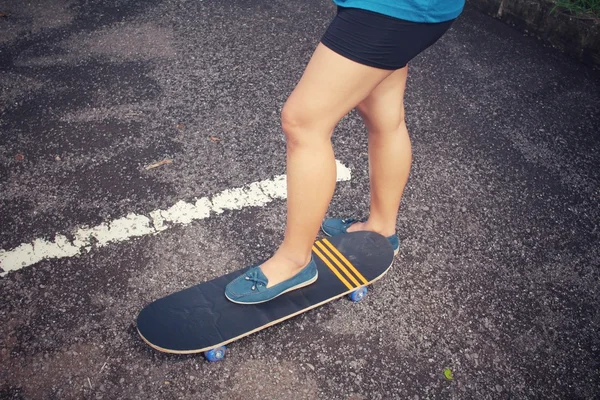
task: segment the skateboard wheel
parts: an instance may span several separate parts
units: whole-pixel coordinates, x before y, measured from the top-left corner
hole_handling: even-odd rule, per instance
[[[361,301],[367,293],[367,288],[366,286],[360,288],[349,294],[349,296],[348,296],[351,301],[356,302]]]
[[[209,362],[213,362],[218,361],[223,359],[225,355],[226,348],[225,346],[221,346],[214,349],[209,350],[204,353],[205,357]]]

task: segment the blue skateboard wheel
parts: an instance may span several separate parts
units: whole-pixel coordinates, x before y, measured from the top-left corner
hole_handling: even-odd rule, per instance
[[[205,357],[209,362],[213,362],[218,361],[223,359],[225,355],[226,348],[225,346],[221,346],[214,349],[209,350],[204,353]]]
[[[367,293],[367,287],[365,286],[360,288],[349,294],[349,297],[351,301],[356,302],[361,301]]]

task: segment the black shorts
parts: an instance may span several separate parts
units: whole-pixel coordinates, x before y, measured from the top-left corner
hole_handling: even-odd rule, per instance
[[[438,23],[420,23],[407,21],[362,9],[338,7],[337,15],[330,24],[321,41],[326,47],[349,59],[365,65],[388,70],[394,70],[402,68],[413,58],[437,41],[450,27],[455,20]]]

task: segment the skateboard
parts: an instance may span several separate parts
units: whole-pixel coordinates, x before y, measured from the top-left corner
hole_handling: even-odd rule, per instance
[[[246,271],[249,267],[199,284],[159,299],[149,304],[141,310],[137,318],[137,330],[142,339],[157,351],[179,354],[203,353],[210,362],[224,358],[225,345],[337,299],[347,295],[353,301],[360,301],[367,292],[367,286],[381,278],[390,268],[394,257],[393,248],[384,236],[371,232],[354,232],[318,240],[313,244],[312,253],[318,269],[318,279],[314,284],[286,293],[268,302],[252,305],[235,304],[224,296],[225,285]]]

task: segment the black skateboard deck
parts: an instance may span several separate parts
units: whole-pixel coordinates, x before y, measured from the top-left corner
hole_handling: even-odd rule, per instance
[[[317,264],[319,276],[316,282],[303,288],[292,291],[267,302],[254,305],[240,305],[227,300],[224,294],[225,286],[238,276],[245,272],[247,268],[228,274],[156,300],[142,309],[137,318],[137,330],[144,341],[157,350],[170,353],[185,354],[206,352],[207,358],[222,358],[224,350],[221,346],[349,294],[357,301],[366,293],[366,286],[381,278],[391,267],[394,255],[392,247],[386,238],[373,232],[355,232],[319,240],[313,245],[313,257]]]

